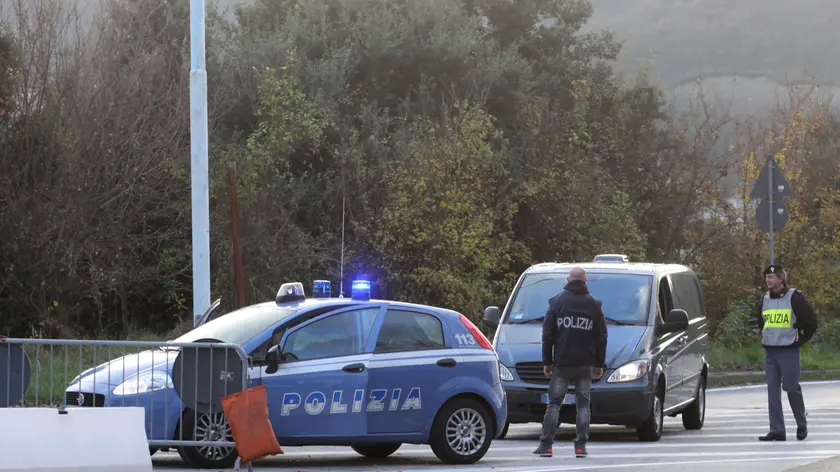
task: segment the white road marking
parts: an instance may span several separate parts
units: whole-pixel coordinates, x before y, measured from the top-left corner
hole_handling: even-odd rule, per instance
[[[747,455],[768,454],[767,449],[776,449],[780,451],[769,454],[786,454],[799,447],[807,445],[818,445],[825,446],[829,445],[840,446],[840,440],[809,441],[805,442],[777,442],[771,443],[755,441],[730,442],[664,443],[652,444],[648,443],[602,444],[595,442],[590,443],[588,447],[592,454],[594,450],[598,457],[608,458],[613,457],[648,457],[651,453],[637,454],[610,454],[604,455],[596,452],[601,450],[612,450],[629,449],[633,450],[670,449],[674,448],[685,449],[691,446],[704,449],[717,448],[733,448],[747,445],[763,450],[761,451],[739,452],[691,453],[657,453],[657,456],[680,456],[717,455],[724,453],[728,457],[734,455]],[[345,450],[331,451],[286,451],[284,457],[314,457],[359,456],[351,448]],[[430,448],[422,446],[407,447],[403,446],[393,456],[408,456],[433,454]],[[534,449],[535,445],[524,446],[492,447],[488,452],[488,458],[497,453],[520,452],[528,452]],[[801,454],[824,453],[833,453],[840,454],[840,447],[836,450],[796,451]],[[559,441],[554,444],[560,449],[564,448],[564,442]]]
[[[666,432],[663,438],[672,439],[692,439],[715,438],[752,438],[754,442],[759,443],[758,437],[764,433],[732,433],[728,434],[724,433],[702,434],[669,434]],[[809,431],[808,439],[817,436],[826,436],[834,438],[838,436],[838,432],[815,432]],[[795,431],[788,431],[788,442],[793,441],[799,443],[800,441],[795,440]],[[809,441],[801,441],[801,443],[806,443]]]
[[[755,424],[755,422],[744,424],[719,424],[709,423],[708,419],[702,430],[695,432],[691,432],[691,437],[700,437],[706,435],[699,431],[757,431],[768,430],[769,426],[765,424]],[[840,431],[840,423],[819,423],[809,422],[808,425],[809,434],[816,431],[828,429]],[[626,428],[616,427],[610,427],[600,428],[592,427],[589,434],[626,433],[632,433],[634,430]],[[557,433],[574,433],[574,426],[568,426],[564,424],[563,427],[557,429]],[[796,427],[796,423],[792,420],[786,423],[789,431],[795,433]],[[537,434],[538,430],[533,429],[526,431],[518,430],[516,433],[524,433]],[[667,434],[667,428],[672,427],[679,427],[677,424],[665,424]]]
[[[711,430],[731,430],[735,429],[740,430],[757,430],[768,429],[768,425],[735,425],[731,426],[721,425],[715,425],[711,426],[707,423],[703,427],[702,431]],[[840,423],[830,423],[814,424],[809,421],[808,426],[809,432],[813,430],[824,429],[832,429],[836,431],[840,431]],[[796,427],[795,422],[787,424],[788,428],[795,431]]]
[[[704,430],[708,426],[721,423],[730,424],[754,424],[763,420],[768,420],[768,414],[763,415],[750,418],[713,418],[707,417],[705,421]],[[830,418],[815,415],[808,417],[808,425],[820,425],[826,423],[826,420],[836,421],[840,421],[840,417]],[[785,421],[790,421],[795,425],[795,418],[791,417],[785,417]],[[681,422],[674,422],[674,424],[678,423],[681,424]]]
[[[591,465],[583,466],[579,465],[571,466],[567,466],[563,465],[559,466],[523,469],[522,467],[506,468],[493,468],[493,472],[549,472],[569,470],[611,469],[659,466],[697,465],[702,464],[719,464],[723,461],[717,460],[683,461],[618,464]],[[825,459],[832,456],[812,456],[793,456],[781,458],[774,458],[774,461],[797,461],[801,460],[814,461]],[[766,459],[754,458],[740,459],[724,460],[725,463],[742,462],[766,462]],[[457,469],[449,469],[444,472],[453,472]],[[590,460],[591,457],[585,460]]]

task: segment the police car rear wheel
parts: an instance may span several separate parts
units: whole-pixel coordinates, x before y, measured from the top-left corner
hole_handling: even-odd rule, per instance
[[[181,426],[181,432],[175,439],[180,440],[182,436],[184,441],[227,441],[234,442],[230,426],[222,412],[204,413],[197,413],[188,409],[183,416],[183,422]],[[226,468],[234,466],[238,455],[235,447],[204,445],[200,446],[178,447],[179,456],[189,465],[196,468]]]
[[[385,458],[396,452],[401,446],[401,444],[385,444],[363,445],[352,446],[352,449],[363,456],[371,458]]]
[[[489,448],[492,438],[492,424],[490,416],[486,409],[477,401],[467,398],[462,398],[446,404],[439,412],[431,429],[430,445],[436,456],[442,461],[449,464],[471,464],[476,462],[484,456]]]

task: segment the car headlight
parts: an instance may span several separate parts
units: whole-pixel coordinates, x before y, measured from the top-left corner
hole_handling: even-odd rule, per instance
[[[623,365],[612,373],[606,382],[610,383],[627,382],[639,379],[649,372],[649,361],[645,360],[636,360]]]
[[[141,373],[126,380],[113,390],[113,394],[118,395],[131,395],[150,392],[171,387],[172,383],[171,377],[165,372],[156,370]]]
[[[513,375],[509,369],[504,365],[500,362],[498,363],[500,372],[500,376],[503,381],[514,381],[514,379]]]

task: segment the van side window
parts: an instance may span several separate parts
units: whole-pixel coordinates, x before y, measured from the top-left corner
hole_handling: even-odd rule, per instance
[[[659,287],[659,292],[657,306],[657,312],[658,318],[655,323],[658,325],[664,322],[664,317],[674,308],[668,277],[664,277],[660,280]]]
[[[690,319],[705,317],[705,312],[702,301],[699,285],[695,278],[687,273],[680,273],[670,275],[674,288],[675,307],[686,311]]]

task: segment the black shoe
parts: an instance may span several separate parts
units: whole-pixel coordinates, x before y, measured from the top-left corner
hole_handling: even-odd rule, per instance
[[[763,436],[759,437],[759,441],[786,441],[786,435],[782,433],[771,432]]]
[[[583,444],[575,443],[575,456],[578,458],[585,458],[589,455],[588,454],[585,444]]]
[[[797,432],[796,436],[799,441],[803,440],[807,437],[808,433],[807,426],[803,427],[797,428]]]
[[[542,445],[541,444],[538,448],[531,452],[532,455],[536,455],[542,457],[551,457],[553,456],[553,452],[551,447],[547,447],[547,448]]]

